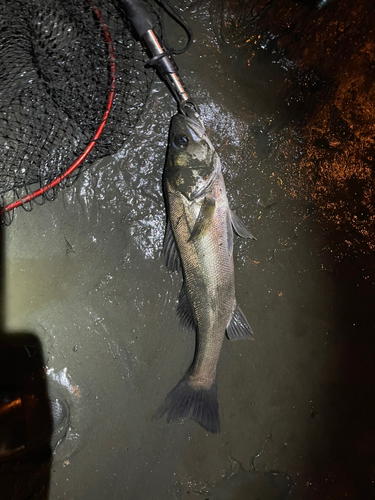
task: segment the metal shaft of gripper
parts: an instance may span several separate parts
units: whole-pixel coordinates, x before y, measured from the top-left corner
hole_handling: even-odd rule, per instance
[[[178,74],[178,68],[171,54],[166,51],[154,30],[156,23],[147,5],[141,0],[119,0],[119,1],[138,36],[144,43],[152,56],[148,64],[155,67],[161,79],[165,81],[177,102],[180,110],[185,103],[190,103],[196,108],[195,104],[184,87]]]

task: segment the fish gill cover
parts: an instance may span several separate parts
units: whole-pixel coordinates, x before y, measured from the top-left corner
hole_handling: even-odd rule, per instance
[[[0,190],[3,206],[49,184],[66,171],[69,167],[86,149],[103,119],[111,86],[109,45],[103,32],[103,22],[108,29],[116,61],[114,100],[103,132],[91,152],[70,178],[44,193],[41,201],[55,198],[59,189],[73,182],[81,171],[98,158],[117,152],[138,120],[150,89],[153,72],[145,69],[146,57],[140,45],[131,35],[129,25],[115,2],[99,0],[93,3],[86,0],[17,0],[10,2],[2,2],[0,20]],[[13,218],[8,214],[3,221],[9,224]],[[32,209],[31,203],[27,203],[23,208]]]

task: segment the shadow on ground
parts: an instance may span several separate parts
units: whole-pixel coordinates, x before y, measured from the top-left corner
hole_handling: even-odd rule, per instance
[[[38,337],[30,332],[16,332],[8,333],[4,331],[4,276],[5,272],[4,245],[4,228],[0,229],[0,348],[0,474],[1,496],[2,500],[47,500],[49,496],[50,472],[52,455],[51,450],[52,422],[50,401],[48,395],[42,347]]]

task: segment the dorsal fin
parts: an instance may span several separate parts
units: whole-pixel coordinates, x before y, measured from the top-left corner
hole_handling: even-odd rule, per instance
[[[165,258],[166,265],[169,271],[175,271],[179,272],[182,269],[181,262],[177,247],[173,233],[170,220],[168,218],[165,234],[163,246],[163,254]]]
[[[196,330],[196,322],[193,309],[190,303],[185,283],[183,283],[179,296],[179,303],[177,309],[177,314],[180,320],[181,326],[188,329]]]

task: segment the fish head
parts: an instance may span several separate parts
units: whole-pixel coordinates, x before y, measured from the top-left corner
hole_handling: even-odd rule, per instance
[[[191,201],[200,196],[208,189],[218,170],[220,170],[220,163],[216,152],[206,133],[205,128],[199,114],[191,109],[185,109],[183,114],[180,112],[173,116],[170,128],[168,151],[165,174],[169,182],[174,188]]]

